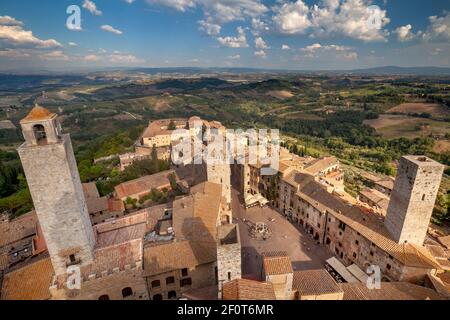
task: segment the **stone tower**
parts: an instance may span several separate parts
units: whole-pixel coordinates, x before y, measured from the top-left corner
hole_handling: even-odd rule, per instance
[[[236,224],[226,224],[218,227],[217,263],[218,294],[218,298],[222,299],[222,292],[223,284],[230,281],[241,278],[241,245],[239,231],[239,226]]]
[[[395,240],[399,243],[403,243],[407,242],[412,244],[423,245],[439,188],[444,168],[444,166],[435,161],[424,156],[405,156],[401,158],[396,179],[389,203],[385,224]]]
[[[221,219],[223,223],[232,223],[231,198],[231,167],[227,158],[227,146],[225,143],[225,130],[223,126],[223,129],[216,130],[218,129],[207,130],[206,135],[206,145],[210,144],[211,138],[215,141],[219,141],[214,145],[219,148],[215,151],[212,151],[213,155],[210,157],[215,160],[204,159],[204,161],[206,168],[207,181],[219,184],[222,186],[222,192],[223,204],[221,212]]]
[[[21,122],[22,131],[25,141],[18,149],[34,205],[56,275],[66,274],[67,267],[73,265],[86,265],[93,262],[95,239],[86,204],[69,135],[61,133],[61,129],[57,122],[57,115],[37,105]]]

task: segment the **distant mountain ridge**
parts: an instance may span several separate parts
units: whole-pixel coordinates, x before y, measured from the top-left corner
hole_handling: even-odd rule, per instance
[[[34,77],[46,76],[49,77],[60,77],[64,76],[73,78],[87,76],[101,77],[102,75],[109,74],[116,72],[135,74],[141,73],[153,76],[159,74],[170,74],[174,75],[178,74],[208,77],[208,75],[214,76],[220,74],[265,74],[280,75],[287,74],[291,75],[300,74],[314,74],[355,75],[365,75],[369,76],[378,75],[424,76],[450,76],[450,67],[435,67],[431,66],[415,67],[382,66],[364,69],[336,70],[294,70],[247,68],[242,67],[236,68],[204,67],[147,67],[125,68],[111,68],[100,70],[73,72],[53,72],[47,71],[25,73],[27,72],[0,72],[0,76],[6,77],[10,76],[17,77],[30,75]]]
[[[237,74],[242,73],[279,73],[283,74],[286,73],[290,74],[309,73],[357,74],[358,75],[404,75],[443,76],[450,75],[450,67],[434,67],[432,66],[416,67],[381,66],[383,67],[378,67],[363,69],[339,70],[294,70],[272,69],[246,68],[228,68],[212,67],[208,68],[196,67],[186,67],[140,68],[127,69],[131,72],[138,72],[150,74],[166,73],[167,74],[179,73],[188,74],[229,73],[233,73]]]
[[[450,68],[442,67],[409,67],[387,66],[382,67],[378,67],[365,69],[361,69],[349,70],[348,73],[355,74],[367,74],[372,75],[376,74],[385,75],[425,75],[430,76],[435,75],[439,76],[446,75],[450,75]]]

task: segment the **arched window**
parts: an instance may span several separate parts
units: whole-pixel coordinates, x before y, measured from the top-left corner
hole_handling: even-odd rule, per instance
[[[47,137],[44,126],[40,124],[37,124],[33,126],[33,130],[35,138],[38,144],[46,144],[47,142]]]
[[[163,298],[161,294],[156,294],[153,296],[153,300],[163,300]]]
[[[151,282],[152,289],[153,288],[161,287],[160,286],[160,280],[155,280]]]
[[[168,294],[168,299],[176,299],[177,297],[176,291],[169,291]]]
[[[123,298],[125,298],[133,295],[133,292],[131,288],[129,287],[125,287],[127,288],[122,289],[122,294]]]
[[[98,300],[110,300],[108,295],[103,295],[99,297]]]

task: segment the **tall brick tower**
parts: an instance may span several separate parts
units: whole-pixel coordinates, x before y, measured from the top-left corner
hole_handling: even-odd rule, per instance
[[[444,166],[437,162],[424,156],[405,156],[401,158],[395,183],[388,207],[385,225],[392,235],[394,240],[399,243],[403,243],[407,242],[412,244],[423,245],[425,238],[443,173]]]
[[[37,105],[21,122],[22,131],[25,141],[18,149],[36,211],[56,275],[65,274],[69,265],[86,265],[93,262],[95,239],[86,204],[69,135],[61,133],[61,129],[57,122],[57,115]]]

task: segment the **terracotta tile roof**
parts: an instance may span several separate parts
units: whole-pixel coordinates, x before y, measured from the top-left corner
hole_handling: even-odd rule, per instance
[[[5,274],[1,293],[1,300],[46,300],[51,298],[49,288],[51,284],[53,273],[53,268],[49,257],[45,257],[31,263],[21,268]]]
[[[315,270],[295,271],[293,277],[293,290],[297,290],[300,296],[319,295],[335,293],[339,293],[343,292],[342,290],[332,277],[326,270],[322,269]]]
[[[108,201],[108,210],[111,212],[121,212],[125,211],[125,207],[123,202],[121,199],[109,198]]]
[[[282,251],[280,252],[266,252],[262,253],[263,261],[263,265],[264,271],[266,275],[273,275],[286,274],[293,273],[292,263],[290,258],[286,252]]]
[[[25,118],[21,120],[21,123],[40,120],[45,120],[53,118],[57,114],[51,112],[45,108],[38,105],[37,104]]]
[[[379,185],[384,188],[389,190],[393,190],[394,186],[394,180],[391,178],[384,178],[386,179],[382,179],[375,182],[375,184]]]
[[[217,235],[217,225],[219,217],[222,191],[222,185],[209,182],[204,182],[190,189],[194,197],[193,226],[193,239],[204,243],[207,242],[212,242],[216,243]]]
[[[313,175],[317,175],[318,174],[322,171],[327,169],[330,167],[335,165],[339,163],[336,157],[332,156],[333,157],[325,157],[317,159],[305,166],[305,171]]]
[[[137,239],[142,239],[145,233],[146,229],[146,223],[138,223],[140,224],[135,224],[119,228],[104,232],[98,234],[96,243],[98,248],[107,247]]]
[[[276,300],[275,292],[272,283],[268,282],[262,282],[253,280],[243,279],[237,279],[223,284],[223,300]]]
[[[182,296],[189,299],[190,300],[218,300],[218,287],[219,286],[215,285],[214,286],[210,286],[190,289],[182,293]]]
[[[183,127],[183,129],[186,125],[187,121],[186,119],[163,119],[159,120],[156,120],[150,123],[149,125],[144,132],[142,136],[144,138],[148,138],[153,137],[157,135],[164,135],[171,134],[172,131],[167,128],[169,124],[173,121],[177,127]]]
[[[388,207],[389,201],[389,197],[379,191],[375,189],[367,189],[360,191],[361,192],[359,193],[368,199],[373,202],[382,209],[386,211]]]
[[[326,211],[372,242],[381,249],[392,256],[406,266],[428,268],[439,268],[440,266],[436,260],[428,251],[425,247],[412,244],[399,244],[393,240],[381,219],[375,215],[365,211],[361,208],[357,206],[350,206],[339,198],[327,192],[318,182],[313,181],[303,186],[297,194],[298,196],[312,205],[322,212]]]
[[[432,289],[405,282],[381,282],[381,289],[368,289],[366,283],[347,283],[339,284],[344,292],[344,300],[441,300],[445,299]]]
[[[221,202],[221,185],[209,182],[204,182],[191,188],[191,195],[175,200],[173,204],[173,227],[176,239],[181,240],[192,240],[204,243],[212,243],[216,244],[217,235],[217,231],[216,227],[218,222]]]
[[[150,192],[152,188],[161,188],[165,187],[170,188],[170,182],[168,178],[170,174],[175,173],[175,170],[169,170],[161,172],[155,174],[142,177],[137,179],[122,183],[115,187],[115,190],[117,198],[122,199],[132,196],[138,195],[143,193]]]
[[[179,242],[172,242],[164,244],[160,244],[153,246],[148,246],[144,248],[144,276],[150,276],[184,268],[190,268],[207,263],[214,262],[216,259],[216,249],[213,250],[198,243],[191,241],[183,241]]]
[[[0,222],[0,248],[6,245],[30,236],[34,235],[36,231],[35,229],[38,219],[35,211],[32,211],[13,220]]]
[[[448,236],[443,236],[438,238],[439,243],[440,243],[448,249],[450,249],[450,235],[446,235]]]
[[[107,197],[100,197],[97,187],[94,181],[90,183],[83,183],[82,185],[85,198],[89,214],[90,213],[95,213],[108,210],[108,201]]]
[[[448,272],[443,272],[436,275],[443,283],[446,287],[449,292],[450,292],[450,272],[446,271]]]

